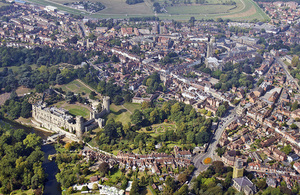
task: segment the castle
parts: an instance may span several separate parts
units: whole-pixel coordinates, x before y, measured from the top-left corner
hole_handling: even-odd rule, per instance
[[[68,111],[64,109],[55,107],[48,107],[42,100],[32,105],[32,116],[34,120],[31,121],[36,125],[64,135],[67,137],[74,139],[82,139],[83,133],[99,126],[101,129],[103,126],[105,120],[100,117],[102,117],[110,112],[109,105],[110,107],[110,97],[105,96],[103,99],[102,109],[99,113],[95,108],[90,113],[90,119],[86,121],[84,119],[82,116],[78,116],[74,117],[70,115]]]

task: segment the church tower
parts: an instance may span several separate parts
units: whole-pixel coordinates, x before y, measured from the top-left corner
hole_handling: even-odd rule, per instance
[[[207,54],[206,58],[212,57],[213,56],[213,52],[215,40],[215,37],[211,37],[210,40],[211,41],[207,43]]]
[[[233,178],[236,178],[243,177],[244,170],[243,163],[240,159],[237,159],[234,166],[233,171]]]

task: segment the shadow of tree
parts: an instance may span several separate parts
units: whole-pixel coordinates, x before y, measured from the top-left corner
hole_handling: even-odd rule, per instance
[[[119,111],[115,112],[116,111],[112,111],[110,112],[116,115],[119,115],[125,112],[127,112],[127,110],[125,109],[120,109]]]

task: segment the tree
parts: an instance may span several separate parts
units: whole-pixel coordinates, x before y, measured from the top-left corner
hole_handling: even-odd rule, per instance
[[[299,127],[297,125],[293,123],[292,125],[291,123],[290,127],[293,129],[297,129]]]
[[[116,95],[114,98],[113,102],[117,105],[121,105],[123,101],[123,99],[120,95]]]
[[[297,67],[300,63],[299,58],[300,57],[295,55],[292,59],[291,65],[294,67]]]
[[[209,137],[210,137],[208,133],[206,131],[203,131],[199,132],[196,136],[196,142],[199,144],[204,144],[208,142],[209,141]]]
[[[145,101],[141,103],[141,107],[143,110],[151,107],[151,102]]]
[[[111,60],[112,62],[116,63],[120,61],[118,57],[116,55],[112,55]]]
[[[131,102],[132,98],[130,94],[126,94],[124,97],[125,102]]]
[[[173,195],[174,190],[171,186],[167,185],[165,185],[163,189],[163,194],[166,195]]]
[[[72,37],[69,41],[69,42],[73,44],[77,44],[78,40],[78,35],[76,35]]]
[[[92,189],[96,191],[97,189],[98,191],[99,187],[97,183],[94,183],[92,187]]]
[[[179,102],[175,103],[172,107],[171,105],[171,115],[175,115],[179,113],[181,109],[180,103]]]
[[[65,149],[69,151],[70,149],[71,151],[72,144],[71,146],[71,142],[70,144],[69,142],[65,144]]]
[[[222,106],[219,106],[217,111],[216,114],[217,116],[222,117],[225,113],[227,111],[225,106],[224,105],[220,105]]]
[[[83,186],[81,190],[82,191],[89,191],[89,188],[87,186]]]
[[[176,188],[176,184],[175,183],[174,178],[170,177],[172,176],[167,176],[165,182],[166,185],[172,187],[170,188],[175,189]]]
[[[64,84],[65,83],[65,79],[61,74],[57,74],[56,77],[56,83],[60,85]]]
[[[184,184],[179,190],[174,193],[174,195],[187,195],[188,193],[188,185],[186,184]]]
[[[99,171],[104,174],[104,175],[108,173],[109,167],[108,163],[104,162],[102,162],[99,166]]]
[[[25,117],[23,118],[27,118],[31,116],[32,105],[25,100],[25,101],[22,102],[22,106],[20,116]]]
[[[287,145],[285,146],[280,150],[283,152],[287,155],[291,153],[293,149],[292,149],[291,145]]]
[[[96,92],[92,91],[91,90],[89,97],[90,99],[94,100],[97,95]]]
[[[264,179],[259,180],[256,184],[257,186],[260,190],[263,190],[267,187],[266,180]]]
[[[298,109],[298,101],[296,100],[292,105],[292,111],[293,111],[297,109]]]
[[[134,109],[134,113],[130,116],[131,122],[137,125],[141,124],[143,120],[143,113],[140,111],[136,109],[135,111]]]
[[[31,134],[33,133],[30,134],[29,133],[23,141],[23,144],[27,147],[34,149],[42,144],[42,140],[41,137],[40,137],[35,134]]]
[[[132,183],[131,190],[130,191],[130,195],[139,195],[139,190],[138,181],[136,180],[135,179]]]
[[[212,161],[212,166],[213,166],[216,173],[222,173],[224,169],[224,163],[221,161],[214,161],[213,163]]]
[[[17,91],[12,91],[11,95],[10,93],[10,98],[9,99],[15,100],[18,96],[16,92]]]
[[[183,173],[179,174],[177,179],[178,179],[179,182],[183,184],[184,183],[187,181],[187,174],[186,173]]]
[[[187,142],[189,143],[193,143],[195,138],[195,136],[194,132],[188,132],[187,135]]]

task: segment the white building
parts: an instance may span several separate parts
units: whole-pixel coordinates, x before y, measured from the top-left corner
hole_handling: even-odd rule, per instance
[[[57,7],[52,6],[48,5],[50,6],[46,6],[44,10],[50,12],[51,11],[52,12],[56,12],[57,11]]]

